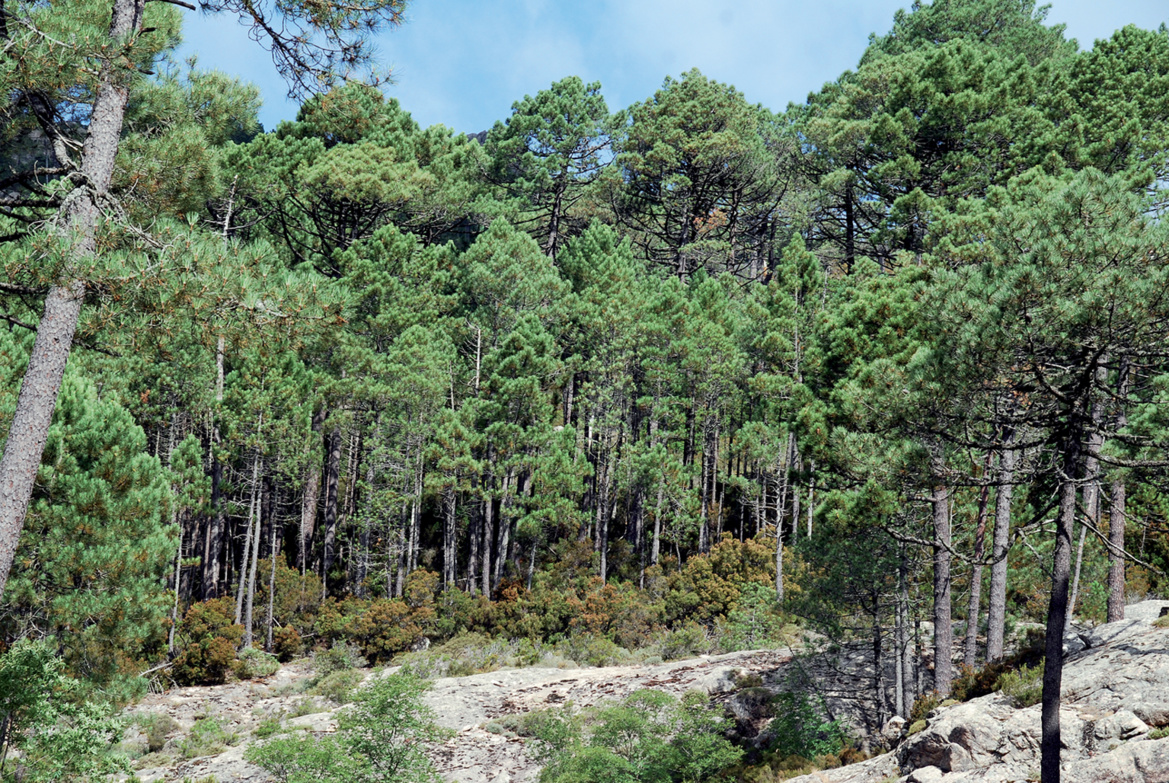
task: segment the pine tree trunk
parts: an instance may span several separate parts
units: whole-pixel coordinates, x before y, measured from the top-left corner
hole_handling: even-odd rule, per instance
[[[777,602],[782,603],[784,599],[784,589],[782,565],[783,549],[783,511],[786,505],[789,486],[793,455],[795,448],[794,435],[789,432],[785,451],[783,473],[783,481],[778,502],[776,508],[776,520],[775,525],[776,547],[775,553],[776,563],[776,579],[775,583]]]
[[[1125,545],[1126,503],[1126,487],[1124,479],[1118,476],[1112,480],[1109,509],[1109,521],[1110,565],[1108,579],[1109,596],[1107,606],[1107,622],[1114,622],[1125,619],[1126,586],[1124,549]]]
[[[908,719],[915,697],[914,650],[910,633],[910,612],[908,588],[909,563],[905,546],[901,545],[899,554],[898,573],[898,606],[900,617],[900,626],[898,630],[898,641],[900,652],[897,664],[901,686],[900,701],[902,705],[901,717]]]
[[[443,533],[443,573],[444,587],[448,589],[455,587],[457,576],[457,558],[456,496],[455,487],[453,483],[444,486],[442,498],[444,520]]]
[[[260,503],[258,497],[255,502],[256,507],[255,512],[256,521],[254,533],[254,543],[252,548],[250,564],[245,570],[248,576],[244,620],[244,635],[242,643],[242,650],[250,647],[253,640],[253,615],[255,591],[259,561],[259,554],[261,542],[261,526]],[[243,575],[241,572],[241,583]]]
[[[1084,507],[1090,523],[1099,531],[1100,515],[1100,483],[1098,454],[1105,440],[1099,428],[1103,420],[1104,405],[1098,401],[1093,405],[1091,417],[1094,426],[1088,437],[1087,451],[1084,461],[1084,477],[1086,481],[1083,487],[1083,495]],[[1068,634],[1074,616],[1078,597],[1084,547],[1089,526],[1081,522],[1071,585],[1071,590],[1064,634]],[[1103,387],[1108,373],[1103,366],[1097,370],[1096,380]]]
[[[1077,481],[1081,447],[1080,433],[1077,428],[1069,435],[1064,450],[1063,475],[1060,480],[1059,499],[1059,512],[1053,558],[1052,584],[1046,630],[1041,716],[1041,759],[1040,770],[1042,783],[1059,783],[1061,734],[1059,710],[1061,702],[1064,633],[1068,608],[1072,539],[1076,513]]]
[[[657,501],[656,503],[653,538],[651,552],[651,565],[657,565],[659,561],[662,526],[661,520],[663,507],[665,478],[663,476],[658,486]]]
[[[493,502],[490,491],[485,493],[484,502],[481,575],[481,589],[484,595],[490,597],[492,591],[491,578],[491,556],[494,540],[494,520],[493,515],[494,511]]]
[[[1009,447],[1013,436],[1009,435],[1004,439],[1007,446],[1000,454],[995,509],[995,521],[993,534],[991,576],[988,601],[987,662],[997,661],[1003,657],[1006,607],[1007,569],[1007,558],[1009,547],[1013,485],[1019,452]]]
[[[1126,594],[1125,563],[1126,489],[1125,479],[1122,474],[1117,473],[1112,477],[1109,507],[1109,562],[1107,616],[1107,622],[1115,622],[1124,619]],[[1115,429],[1118,433],[1127,426],[1126,399],[1128,394],[1129,370],[1127,361],[1122,360],[1118,373],[1117,406]]]
[[[215,398],[217,404],[210,430],[211,452],[211,504],[203,560],[203,596],[205,600],[220,597],[220,558],[224,548],[224,534],[227,523],[223,497],[223,465],[218,456],[218,448],[222,439],[218,420],[219,408],[223,402],[224,387],[225,337],[221,334],[217,337]],[[231,585],[227,585],[222,589],[229,590]]]
[[[268,585],[268,598],[265,623],[266,627],[265,651],[271,653],[273,649],[274,601],[276,569],[277,571],[276,534],[277,526],[275,517],[272,518],[270,526],[270,539],[269,548],[271,560],[271,566]]]
[[[326,595],[328,590],[327,581],[329,572],[334,563],[339,505],[339,481],[342,444],[340,428],[336,425],[330,430],[325,443],[325,494],[323,519],[324,533],[322,560],[322,587]]]
[[[950,694],[953,674],[952,666],[953,638],[951,614],[951,523],[949,509],[949,491],[943,482],[944,468],[940,457],[934,457],[933,464],[935,486],[931,500],[934,532],[934,640],[935,690],[943,697]]]
[[[16,551],[80,315],[86,288],[84,280],[76,279],[50,287],[0,462],[0,592],[2,596]],[[98,203],[108,191],[117,155],[129,89],[122,83],[122,58],[109,58],[100,66],[97,88],[83,149],[80,170],[88,186],[71,193],[63,209],[62,222],[68,229],[70,266],[81,271],[89,267],[96,253],[96,226],[99,215]],[[114,0],[108,37],[114,50],[141,29],[144,0]]]
[[[251,492],[249,498],[248,519],[242,551],[240,557],[240,565],[236,592],[235,623],[239,625],[242,621],[249,561],[254,536],[257,489],[257,475],[259,467],[259,456],[258,451],[254,458]]]
[[[964,665],[973,669],[977,662],[977,637],[981,604],[981,588],[983,568],[982,562],[984,553],[989,491],[989,484],[984,484],[980,494],[973,555],[974,563],[972,567],[969,596],[967,608],[967,623],[964,654]],[[985,481],[987,471],[985,467],[981,474]],[[989,467],[990,456],[988,453],[986,467]]]
[[[472,503],[470,511],[470,522],[468,532],[468,549],[467,576],[468,594],[475,596],[477,589],[477,576],[479,572],[480,545],[482,538],[481,528],[482,524],[482,505]]]

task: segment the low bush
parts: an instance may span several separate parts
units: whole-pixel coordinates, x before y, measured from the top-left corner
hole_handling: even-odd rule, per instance
[[[556,654],[582,665],[597,667],[618,665],[628,663],[635,658],[631,653],[606,637],[589,634],[576,634],[556,644],[553,648]]]
[[[250,747],[245,755],[248,760],[270,771],[281,781],[353,781],[382,780],[403,783],[432,781],[438,778],[426,753],[426,747],[446,738],[447,733],[435,724],[432,711],[422,703],[422,695],[427,687],[426,682],[406,672],[377,679],[357,692],[354,704],[341,711],[338,717],[338,732],[318,738],[314,735],[282,737]]]
[[[914,724],[920,721],[925,721],[928,715],[942,703],[942,697],[935,689],[921,693],[915,700],[911,708],[909,718],[910,724]]]
[[[323,677],[335,672],[367,667],[368,663],[355,645],[344,643],[335,643],[330,649],[313,653],[313,666],[318,677]]]
[[[152,753],[156,753],[162,750],[169,736],[180,728],[180,724],[169,715],[165,713],[147,713],[137,717],[136,721],[146,740],[146,751]]]
[[[247,680],[268,677],[279,671],[280,665],[275,656],[254,648],[246,648],[239,653],[237,661],[233,664],[233,671],[238,679]]]
[[[188,759],[218,754],[237,741],[238,737],[226,729],[218,718],[212,717],[204,717],[197,720],[188,735],[179,742],[179,749],[183,759]]]
[[[274,629],[273,636],[273,650],[279,662],[288,662],[300,654],[303,648],[302,638],[298,631],[292,626],[285,626]]]
[[[236,659],[235,651],[243,637],[243,626],[234,623],[234,605],[230,597],[217,599],[193,604],[187,611],[180,626],[178,635],[180,652],[174,661],[172,673],[178,683],[184,685],[209,684],[223,684]]]
[[[333,672],[322,678],[312,687],[311,692],[316,695],[320,695],[339,705],[349,703],[352,699],[352,694],[364,677],[360,671],[349,669]]]
[[[1040,702],[1042,695],[1042,683],[1044,667],[1042,662],[1034,666],[1023,666],[1017,670],[1004,672],[997,681],[995,689],[1002,692],[1015,706],[1021,708],[1031,706]]]

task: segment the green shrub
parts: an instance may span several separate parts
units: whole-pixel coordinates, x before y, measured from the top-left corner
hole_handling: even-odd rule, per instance
[[[829,720],[822,700],[816,701],[803,692],[776,693],[772,702],[775,717],[768,726],[768,733],[772,736],[771,747],[778,755],[811,759],[840,753],[845,747],[849,738],[846,726],[841,721]]]
[[[0,760],[7,756],[10,747],[21,751],[21,780],[30,783],[99,779],[129,769],[125,757],[109,752],[122,738],[123,721],[113,716],[106,705],[84,700],[82,683],[64,674],[65,664],[48,643],[26,639],[19,640],[0,657],[0,713],[5,716],[6,729],[0,743]]]
[[[1153,625],[1158,628],[1169,628],[1169,615],[1165,615],[1160,617],[1153,621]]]
[[[285,626],[274,629],[273,636],[273,649],[279,662],[288,662],[300,654],[303,648],[302,637],[293,626]]]
[[[267,739],[280,731],[282,723],[280,716],[276,715],[269,715],[262,720],[252,731],[252,736],[257,739]]]
[[[554,646],[556,653],[579,664],[596,667],[617,665],[629,662],[633,658],[629,652],[606,637],[589,634],[576,634]]]
[[[254,648],[246,648],[239,653],[238,658],[233,667],[234,672],[238,679],[245,680],[268,677],[279,671],[280,665],[275,656]]]
[[[136,720],[146,739],[147,751],[153,753],[159,752],[164,746],[168,736],[180,728],[180,724],[169,715],[165,713],[148,713],[138,716]]]
[[[935,689],[921,693],[915,700],[910,710],[909,721],[912,724],[917,722],[926,720],[928,715],[942,703],[942,697]]]
[[[699,624],[691,622],[666,634],[661,644],[661,655],[666,660],[674,660],[688,658],[709,653],[713,648],[713,643],[709,637],[705,628]]]
[[[354,645],[346,643],[335,643],[329,650],[316,652],[313,657],[313,665],[318,677],[323,677],[335,672],[367,667],[368,663],[362,656],[360,650]]]
[[[445,739],[448,734],[435,723],[432,711],[423,704],[422,695],[428,686],[426,682],[407,672],[378,678],[357,692],[354,704],[341,711],[338,717],[338,730],[334,735],[280,737],[263,744],[250,746],[245,755],[248,760],[270,771],[281,781],[384,781],[388,783],[420,783],[438,780],[425,748]]]
[[[553,711],[533,716],[530,728],[538,734],[549,762],[541,776],[543,783],[597,783],[628,780],[640,783],[670,783],[675,780],[696,781],[707,779],[739,761],[744,753],[722,736],[722,719],[709,706],[708,696],[692,691],[680,701],[662,691],[644,690],[633,693],[619,703],[600,706],[586,715],[573,714],[569,709]]]
[[[1042,696],[1042,683],[1044,667],[1042,662],[1034,666],[1023,666],[1017,670],[1004,672],[999,678],[994,689],[1002,692],[1015,706],[1021,708],[1031,706],[1039,703]]]
[[[376,599],[350,621],[346,629],[349,638],[359,645],[365,657],[374,662],[387,662],[396,654],[407,650],[423,636],[420,626],[415,622],[411,608],[402,601],[387,599]]]
[[[205,684],[223,684],[236,658],[235,651],[243,637],[243,626],[234,623],[234,604],[231,598],[226,597],[194,604],[186,612],[179,629],[178,638],[181,651],[174,661],[172,672],[177,682],[184,685]]]
[[[313,686],[312,693],[325,697],[337,704],[345,704],[351,701],[351,695],[355,688],[361,683],[363,676],[360,671],[349,669],[333,672],[322,678]]]
[[[215,755],[222,752],[227,746],[235,743],[238,738],[224,727],[220,720],[214,717],[204,717],[196,721],[187,737],[179,742],[179,750],[184,759]]]
[[[1169,726],[1166,726],[1153,729],[1146,735],[1148,739],[1156,740],[1169,737]]]

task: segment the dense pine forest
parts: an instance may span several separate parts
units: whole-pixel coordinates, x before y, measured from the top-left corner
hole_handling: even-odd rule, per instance
[[[880,663],[860,699],[874,729],[1005,656],[1018,623],[1046,623],[1044,781],[1059,750],[1058,697],[1064,627],[1122,617],[1126,599],[1166,593],[1169,562],[1169,237],[1162,219],[1169,179],[1169,31],[1127,27],[1085,49],[1027,0],[933,0],[899,13],[845,74],[777,113],[695,70],[666,78],[656,93],[624,109],[607,105],[601,85],[570,76],[518,101],[490,130],[421,127],[381,88],[341,77],[365,55],[352,44],[364,23],[398,24],[400,2],[289,4],[283,33],[251,2],[210,3],[254,24],[303,103],[295,121],[260,128],[257,90],[200,63],[175,63],[182,3],[6,1],[0,9],[0,322],[0,432],[8,433],[0,479],[0,553],[6,575],[0,617],[3,742],[37,748],[18,731],[44,718],[105,727],[98,704],[125,702],[150,686],[218,682],[239,674],[238,651],[256,646],[283,659],[348,643],[372,662],[472,633],[599,664],[647,647],[664,657],[792,643],[800,634],[863,647]],[[34,708],[18,684],[32,666],[75,696]],[[61,779],[48,760],[24,779]]]

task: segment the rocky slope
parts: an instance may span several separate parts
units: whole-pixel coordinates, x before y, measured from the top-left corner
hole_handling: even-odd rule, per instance
[[[535,667],[436,680],[426,699],[453,736],[434,756],[443,777],[453,783],[525,783],[537,779],[539,768],[525,748],[524,740],[505,731],[497,719],[571,701],[583,706],[621,697],[641,688],[658,688],[678,695],[697,688],[712,694],[732,711],[743,734],[751,735],[751,694],[760,687],[735,692],[738,684],[751,680],[772,690],[781,689],[794,662],[786,651],[754,651],[653,665],[563,669]],[[1157,728],[1169,726],[1169,629],[1153,626],[1169,601],[1131,605],[1126,621],[1099,627],[1072,640],[1073,652],[1065,668],[1062,720],[1066,783],[1169,783],[1169,739],[1151,739]],[[202,781],[262,783],[271,780],[264,771],[243,761],[246,746],[258,740],[252,732],[280,718],[285,726],[320,732],[334,731],[336,712],[300,693],[313,672],[308,661],[285,666],[267,680],[213,687],[182,688],[145,698],[132,711],[167,716],[175,722],[163,753],[145,757],[140,781]],[[996,694],[936,710],[913,735],[891,730],[892,751],[859,764],[793,779],[801,783],[996,783],[1038,780],[1039,706],[1016,710],[1003,696]],[[197,722],[214,718],[236,742],[199,757],[175,760]],[[797,665],[806,674],[807,659]]]
[[[436,680],[426,699],[436,712],[440,724],[454,731],[452,739],[439,748],[434,759],[442,776],[453,783],[520,783],[536,780],[540,768],[525,749],[525,741],[502,730],[494,720],[508,714],[520,714],[570,701],[581,706],[623,697],[636,690],[654,687],[677,695],[697,689],[716,694],[728,694],[734,689],[733,674],[770,676],[791,658],[779,651],[754,651],[650,665],[563,669],[533,667]],[[214,779],[218,782],[262,783],[271,779],[263,770],[245,762],[243,755],[257,728],[276,717],[313,709],[308,698],[298,693],[299,687],[313,674],[307,661],[285,666],[267,680],[218,686],[181,688],[144,698],[131,712],[169,716],[175,724],[163,753],[143,758],[148,765],[135,773],[143,783]],[[216,753],[177,762],[174,755],[197,722],[211,718],[218,720],[226,734],[235,736],[236,744],[221,748]],[[335,729],[336,709],[322,708],[283,721],[284,726],[324,733]],[[139,735],[129,742],[145,742]]]
[[[1154,739],[1158,728],[1169,726],[1169,630],[1152,624],[1169,606],[1167,601],[1151,601],[1128,607],[1125,621],[1101,626],[1080,636],[1084,648],[1070,656],[1064,668],[1061,711],[1063,783],[1169,783],[1169,737]],[[927,727],[903,739],[893,751],[857,765],[795,778],[792,783],[1008,783],[1039,780],[1040,706],[1016,709],[999,693],[931,712]]]

